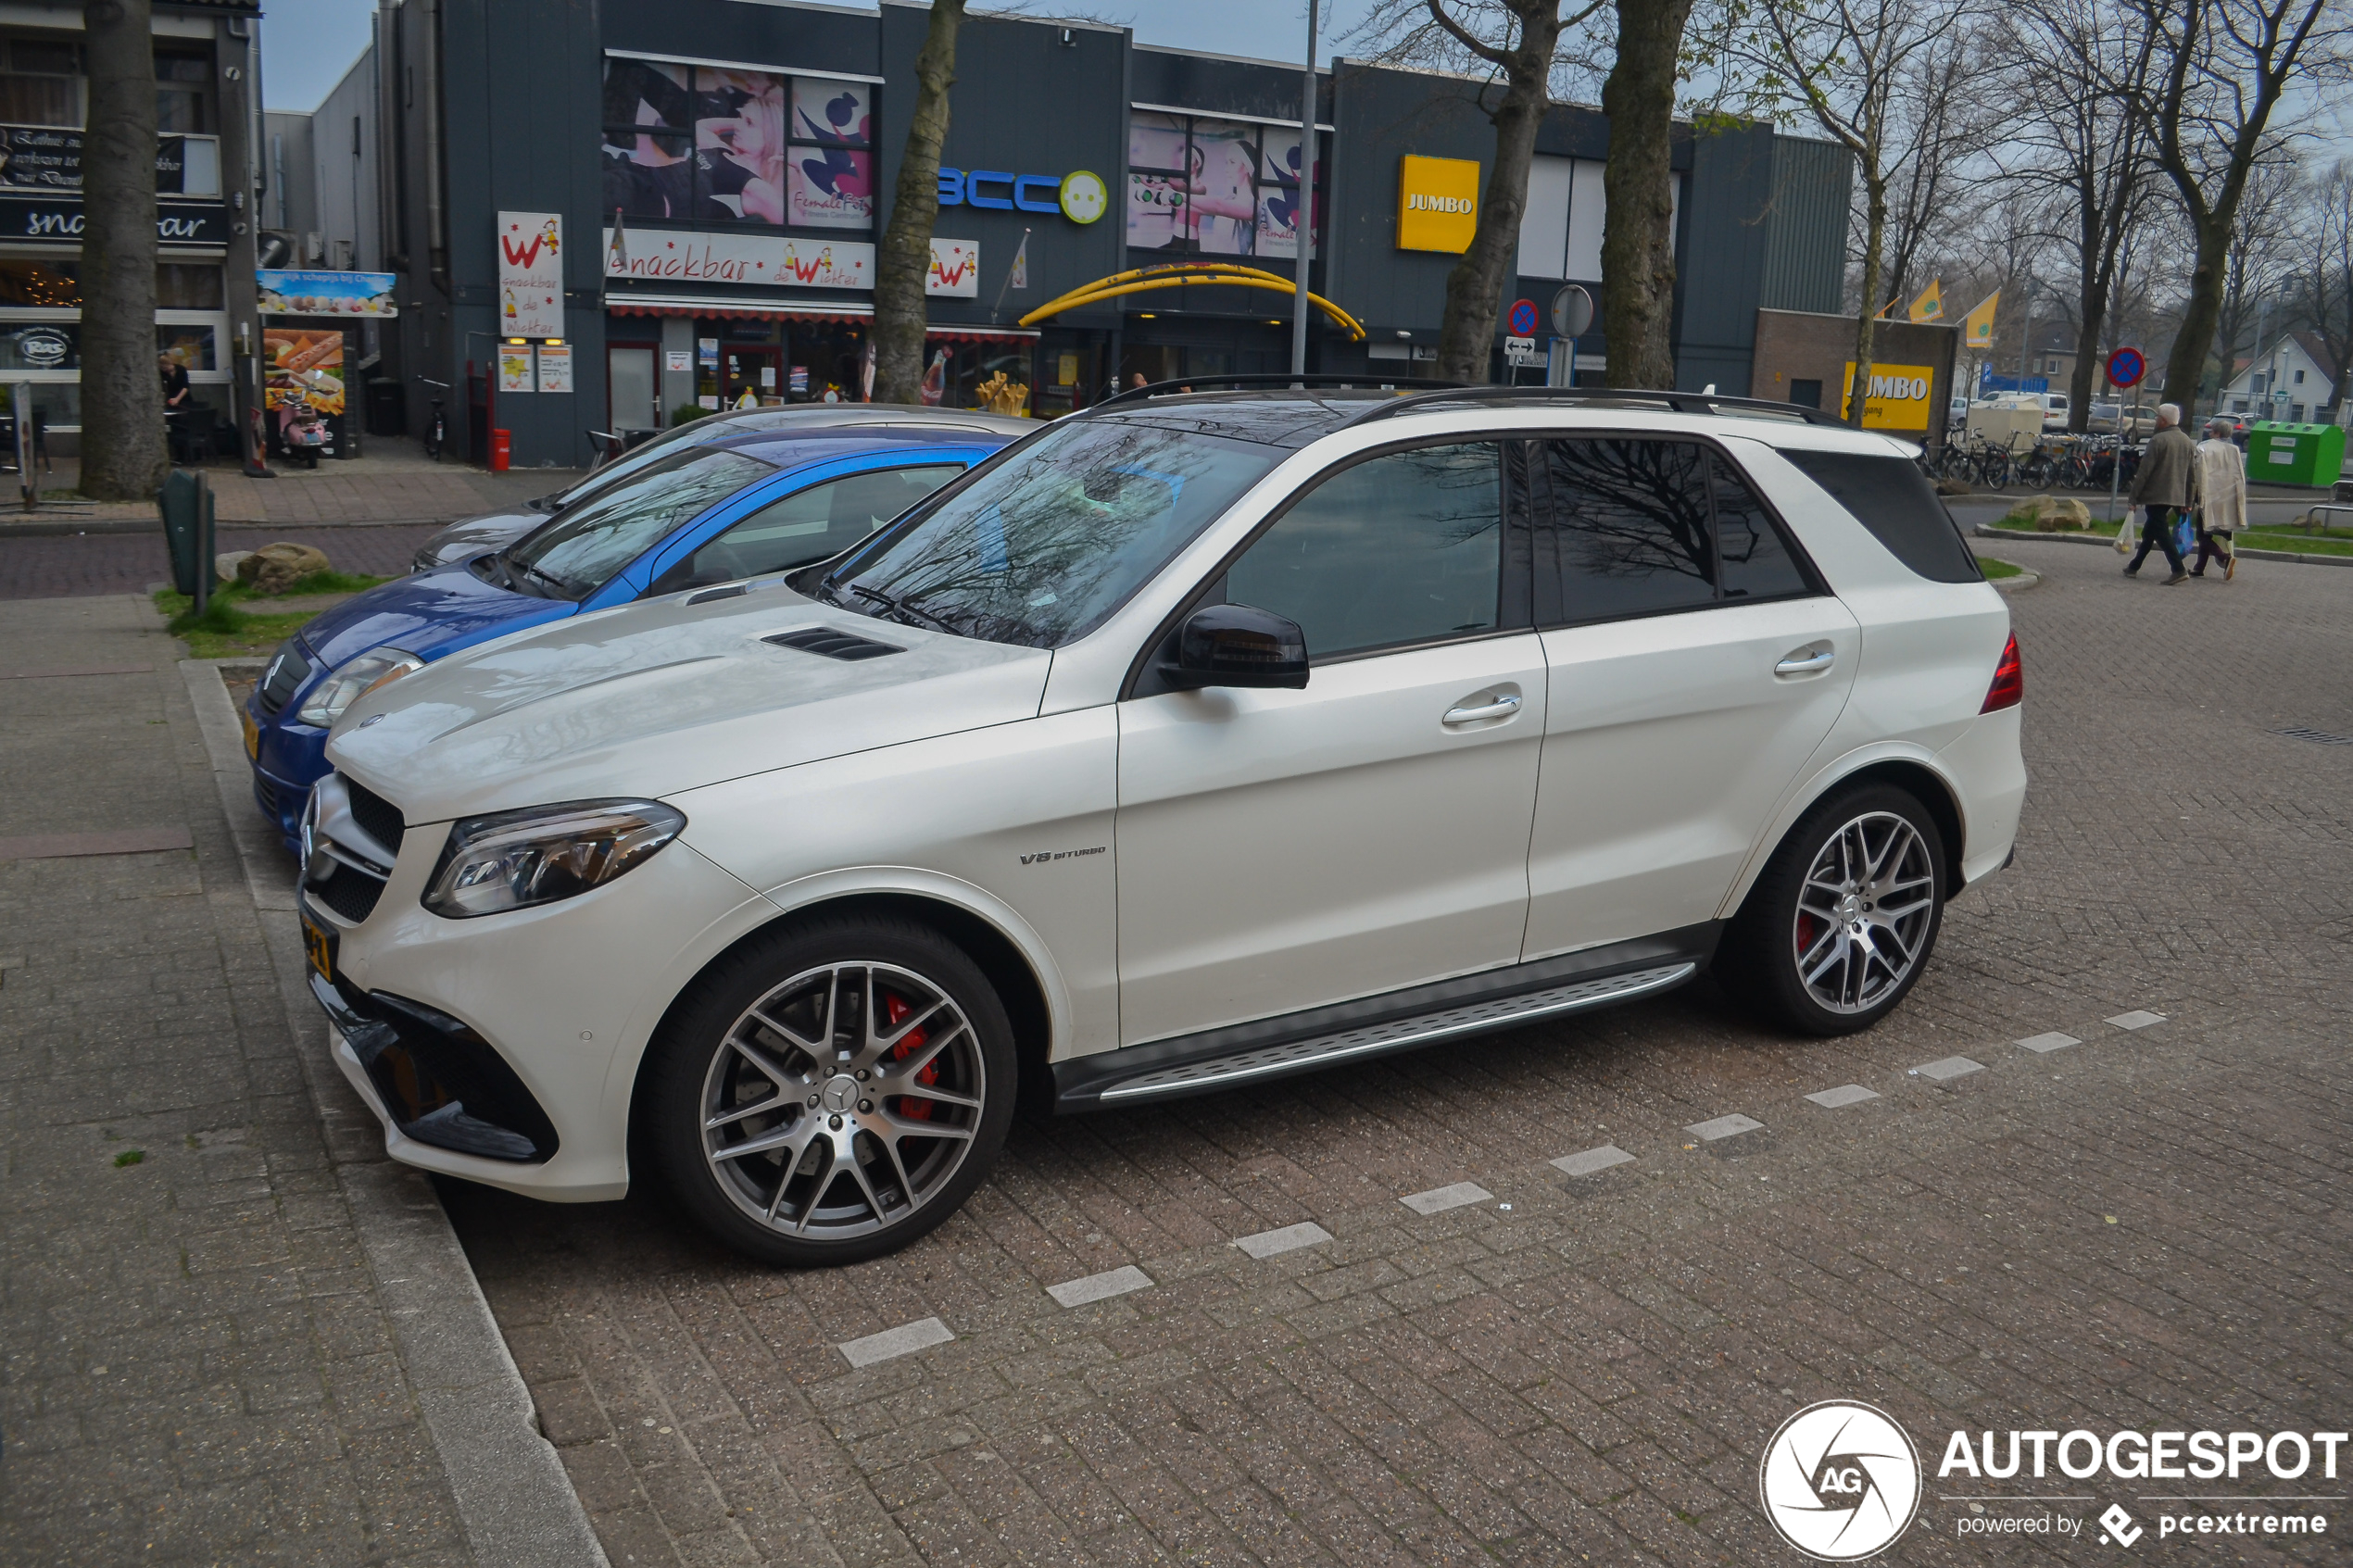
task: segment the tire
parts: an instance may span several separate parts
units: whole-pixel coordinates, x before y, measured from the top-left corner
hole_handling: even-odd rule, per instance
[[[673,1007],[648,1054],[639,1134],[659,1172],[682,1203],[717,1239],[757,1261],[786,1267],[833,1266],[870,1259],[907,1246],[951,1215],[988,1174],[1014,1114],[1017,1072],[1012,1028],[1004,1005],[970,957],[936,931],[912,921],[848,916],[794,923],[749,942],[698,977]]]
[[[1940,930],[1943,906],[1949,893],[1944,848],[1937,823],[1914,795],[1894,785],[1867,783],[1835,792],[1808,811],[1780,844],[1723,936],[1714,969],[1726,992],[1755,1013],[1805,1034],[1831,1036],[1867,1029],[1898,1006],[1925,969]],[[1869,861],[1876,874],[1858,879],[1848,872]],[[1906,955],[1900,964],[1889,961],[1889,954]]]

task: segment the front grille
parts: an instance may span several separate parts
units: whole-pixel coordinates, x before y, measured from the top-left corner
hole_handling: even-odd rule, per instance
[[[311,673],[311,665],[300,651],[296,640],[290,638],[278,648],[257,688],[256,705],[263,718],[276,718]]]
[[[324,884],[311,884],[308,890],[336,914],[356,923],[365,921],[377,904],[386,885],[384,881],[369,875],[338,860]]]
[[[809,627],[764,638],[769,643],[837,659],[852,661],[869,659],[900,652],[902,648],[848,633],[822,627]]]
[[[279,820],[281,813],[281,804],[278,791],[274,784],[265,776],[257,771],[255,775],[255,793],[258,803],[273,822]]]
[[[351,816],[359,827],[396,858],[403,841],[405,827],[402,814],[396,807],[347,777],[345,781]]]

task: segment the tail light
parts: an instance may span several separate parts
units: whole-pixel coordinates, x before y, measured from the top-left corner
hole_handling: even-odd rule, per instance
[[[2016,637],[2013,632],[2008,637],[1981,709],[1982,714],[2019,706],[2022,702],[2023,685],[2022,666]]]

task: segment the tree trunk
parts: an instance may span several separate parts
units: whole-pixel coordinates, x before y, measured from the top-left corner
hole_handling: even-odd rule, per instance
[[[2088,273],[2079,297],[2081,325],[2074,365],[2070,375],[2068,428],[2071,433],[2083,433],[2087,429],[2095,380],[2101,358],[2098,347],[2105,320],[2107,303],[2105,287]]]
[[[938,207],[938,169],[950,117],[950,90],[953,83],[958,30],[964,12],[964,0],[933,0],[925,41],[916,59],[916,94],[897,181],[890,220],[878,246],[875,298],[875,375],[872,400],[882,403],[920,404],[927,320],[925,289],[930,267],[930,246]]]
[[[81,491],[95,500],[135,500],[154,497],[169,470],[156,334],[157,206],[155,194],[157,122],[150,0],[91,0],[85,6],[90,99],[82,157],[83,182]]]
[[[1864,169],[1867,190],[1867,218],[1861,299],[1855,346],[1855,371],[1848,391],[1845,422],[1858,430],[1864,426],[1873,360],[1877,316],[1871,305],[1878,295],[1886,226],[1885,176],[1871,166]]]
[[[2196,258],[2187,307],[2168,355],[2165,381],[2159,401],[2180,406],[2185,427],[2193,422],[2201,385],[2219,322],[2223,275],[2235,214],[2218,209],[2198,231]]]
[[[1669,338],[1674,282],[1670,135],[1680,44],[1692,0],[1618,0],[1617,51],[1601,97],[1610,132],[1604,179],[1606,215],[1602,255],[1604,311],[1607,362],[1604,382],[1613,387],[1671,389],[1676,376]]]
[[[1536,134],[1548,102],[1547,82],[1562,23],[1554,0],[1542,0],[1532,15],[1520,11],[1521,36],[1508,61],[1506,92],[1492,119],[1496,131],[1495,160],[1483,196],[1471,245],[1449,275],[1436,369],[1439,378],[1471,383],[1486,383],[1504,280],[1516,268],[1517,237],[1526,204],[1527,184]]]

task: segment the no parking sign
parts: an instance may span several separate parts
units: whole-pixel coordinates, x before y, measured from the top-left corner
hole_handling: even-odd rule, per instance
[[[2143,380],[2146,368],[2145,357],[2136,347],[2121,346],[2112,351],[2107,362],[2106,375],[2110,385],[2120,389],[2133,387]]]
[[[1508,315],[1509,335],[1520,337],[1533,337],[1538,329],[1538,308],[1532,300],[1522,298],[1513,303]]]

